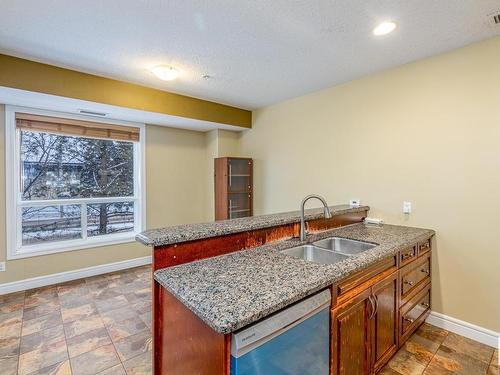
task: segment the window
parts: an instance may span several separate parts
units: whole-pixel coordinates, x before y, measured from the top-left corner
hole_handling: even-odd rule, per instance
[[[142,230],[144,212],[143,207],[142,154],[143,126],[93,122],[80,116],[68,117],[42,111],[8,107],[6,111],[7,190],[8,202],[7,218],[9,259],[59,252],[130,241]]]

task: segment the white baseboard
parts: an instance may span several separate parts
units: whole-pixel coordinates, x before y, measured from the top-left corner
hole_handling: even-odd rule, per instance
[[[152,259],[151,256],[140,257],[128,260],[100,265],[69,271],[43,276],[37,277],[1,284],[0,285],[0,295],[46,286],[97,275],[113,272],[144,265],[151,264]]]
[[[448,316],[443,314],[432,311],[426,320],[427,323],[457,334],[496,348],[500,348],[500,333]]]

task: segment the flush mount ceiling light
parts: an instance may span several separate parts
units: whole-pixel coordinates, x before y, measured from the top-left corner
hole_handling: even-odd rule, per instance
[[[392,32],[396,29],[397,26],[395,22],[389,21],[388,22],[384,22],[380,24],[375,28],[373,30],[373,34],[377,36],[381,36],[386,35]]]
[[[154,75],[158,77],[159,79],[167,81],[175,80],[179,75],[179,71],[174,68],[170,66],[157,66],[153,68],[152,67],[151,71]]]

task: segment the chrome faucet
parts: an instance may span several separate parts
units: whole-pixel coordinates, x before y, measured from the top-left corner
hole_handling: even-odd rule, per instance
[[[326,201],[323,197],[320,196],[315,194],[312,194],[307,196],[302,200],[301,205],[301,213],[300,234],[300,240],[305,242],[306,236],[305,216],[304,212],[305,208],[305,203],[310,199],[315,198],[321,201],[324,207],[324,218],[327,219],[332,217],[332,215]]]

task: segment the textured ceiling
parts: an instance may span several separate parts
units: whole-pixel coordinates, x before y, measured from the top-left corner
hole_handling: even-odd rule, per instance
[[[486,15],[500,10],[500,0],[186,0],[89,0],[83,1],[61,0],[0,0],[0,51],[9,54],[193,96],[251,109],[301,95],[392,67],[440,53],[500,34],[500,25],[493,25]],[[157,64],[172,64],[183,72],[178,80],[171,82],[160,81],[147,70]],[[374,37],[370,32],[378,22],[389,19],[398,21],[399,27],[394,33],[384,37]],[[202,79],[203,74],[211,75],[211,79]]]

